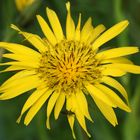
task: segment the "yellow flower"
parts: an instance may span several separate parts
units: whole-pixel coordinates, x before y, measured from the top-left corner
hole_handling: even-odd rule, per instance
[[[35,0],[15,0],[16,5],[18,10],[20,11],[24,10],[27,6],[31,5]]]
[[[16,71],[18,72],[1,85],[0,90],[1,94],[0,99],[5,100],[13,98],[22,94],[30,90],[34,90],[24,105],[20,115],[17,121],[19,123],[23,114],[28,111],[23,123],[27,126],[46,101],[48,100],[46,115],[47,113],[47,120],[46,122],[47,128],[50,128],[49,118],[54,108],[54,116],[57,120],[63,107],[65,111],[72,131],[74,139],[75,137],[73,128],[75,119],[77,119],[82,128],[84,129],[88,136],[90,136],[86,127],[85,118],[86,118],[93,122],[88,109],[88,103],[85,96],[91,96],[94,101],[106,119],[114,126],[118,124],[115,113],[113,109],[117,107],[125,111],[130,112],[131,110],[128,104],[128,98],[125,88],[113,77],[120,77],[124,75],[128,72],[138,74],[140,73],[140,67],[135,65],[124,56],[139,52],[138,47],[132,46],[127,46],[100,51],[100,47],[108,41],[115,37],[119,34],[129,25],[127,20],[120,22],[106,31],[104,25],[99,25],[96,27],[92,27],[92,20],[90,17],[81,29],[81,13],[76,27],[71,16],[69,1],[66,5],[67,10],[66,29],[66,37],[64,34],[57,16],[55,12],[47,7],[46,11],[51,27],[51,29],[47,23],[40,15],[37,15],[38,21],[45,36],[45,39],[41,39],[38,35],[24,32],[19,29],[14,25],[11,26],[20,33],[34,46],[35,50],[19,44],[13,43],[0,42],[0,47],[7,49],[10,53],[3,54],[3,57],[13,59],[9,62],[1,63],[1,65],[10,65],[2,72]],[[123,101],[112,89],[108,88],[111,87],[119,91],[123,98]]]

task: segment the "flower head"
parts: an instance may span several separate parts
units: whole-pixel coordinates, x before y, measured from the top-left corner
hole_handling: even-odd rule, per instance
[[[135,65],[124,56],[139,52],[138,47],[128,46],[100,51],[100,47],[108,41],[115,37],[119,34],[129,25],[127,20],[122,21],[105,31],[105,26],[101,24],[96,27],[92,27],[92,18],[88,19],[81,29],[81,13],[76,27],[71,15],[70,8],[70,4],[69,2],[65,4],[67,9],[66,30],[66,37],[64,34],[58,18],[55,12],[47,7],[46,11],[51,27],[51,29],[47,23],[40,15],[37,15],[37,19],[45,36],[42,40],[38,35],[24,32],[19,29],[14,25],[11,26],[25,37],[35,48],[34,50],[23,45],[12,43],[0,42],[0,47],[7,49],[10,53],[3,54],[3,57],[12,59],[12,61],[0,64],[2,65],[11,65],[2,72],[12,71],[16,71],[18,72],[1,85],[0,90],[1,93],[0,98],[2,100],[10,99],[20,95],[32,89],[35,89],[24,105],[19,118],[16,122],[20,122],[22,115],[28,110],[24,120],[24,124],[28,125],[32,119],[47,100],[48,100],[47,109],[47,119],[46,124],[49,129],[50,127],[49,118],[54,108],[54,117],[57,119],[63,107],[63,105],[74,137],[75,139],[75,135],[73,130],[75,118],[76,118],[81,126],[90,137],[86,127],[85,118],[86,118],[93,122],[93,121],[88,110],[88,104],[86,96],[91,96],[98,107],[107,120],[114,126],[118,124],[115,113],[113,109],[117,107],[125,111],[130,112],[131,110],[128,104],[128,97],[126,91],[123,87],[114,77],[120,77],[128,72],[138,74],[140,73],[140,67]],[[112,89],[108,88],[111,87],[119,91],[123,98],[120,98]]]
[[[27,6],[31,5],[35,0],[15,0],[16,5],[18,10],[20,11],[24,10]]]

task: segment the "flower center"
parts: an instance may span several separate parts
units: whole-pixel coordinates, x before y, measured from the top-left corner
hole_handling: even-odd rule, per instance
[[[95,58],[95,53],[90,46],[87,46],[82,43],[74,41],[67,41],[65,40],[56,45],[48,51],[46,53],[42,54],[42,57],[38,71],[40,74],[42,79],[45,80],[46,84],[49,88],[53,88],[66,92],[73,92],[78,88],[79,88],[83,87],[84,83],[88,81],[88,82],[93,83],[98,80],[101,74],[98,68],[98,62]]]

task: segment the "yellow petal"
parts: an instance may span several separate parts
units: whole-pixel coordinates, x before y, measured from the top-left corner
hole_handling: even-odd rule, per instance
[[[71,16],[70,6],[70,2],[68,2],[66,3],[67,13],[66,26],[66,36],[68,40],[73,40],[75,35],[75,25],[73,20]]]
[[[67,115],[68,121],[72,131],[73,138],[76,139],[73,127],[74,127],[75,116],[73,115]]]
[[[57,41],[54,35],[54,34],[50,28],[45,20],[39,15],[37,15],[37,19],[45,36],[48,40],[50,43],[50,44],[55,45],[56,45]]]
[[[128,96],[126,91],[122,85],[116,80],[110,77],[104,77],[102,78],[102,82],[103,82],[108,85],[118,90],[127,101],[128,103]]]
[[[108,63],[107,68],[111,69],[109,68],[113,68],[126,72],[128,72],[136,74],[140,74],[140,66],[128,64],[121,64],[118,63],[114,64],[109,64]]]
[[[19,79],[17,77],[16,79],[12,78],[15,80],[10,80],[10,82],[6,82],[6,84],[4,84],[0,87],[0,91],[4,91],[7,90],[5,91],[10,90],[8,89],[18,85],[22,85],[23,83],[27,83],[28,81],[28,85],[30,80],[36,81],[35,80],[38,80],[38,77],[37,76],[33,74],[29,74],[29,75],[24,76]],[[35,82],[37,83],[38,81]]]
[[[87,130],[85,122],[85,119],[83,114],[79,108],[79,106],[76,99],[76,96],[73,92],[71,95],[67,96],[67,106],[66,107],[71,110],[67,110],[72,112],[75,113],[77,119],[79,123],[84,130],[90,138],[90,135]]]
[[[35,58],[27,56],[25,56],[18,54],[9,53],[7,54],[3,54],[3,57],[15,60],[22,62],[28,62],[36,64],[38,61],[38,65],[40,63],[40,59],[39,58]]]
[[[1,89],[4,87],[8,86],[15,80],[20,80],[21,78],[33,75],[37,74],[36,73],[36,72],[32,70],[30,71],[26,70],[22,70],[24,71],[21,71],[17,73],[11,77],[2,84],[0,88]]]
[[[67,95],[66,98],[66,108],[69,112],[70,111],[74,112],[75,110],[75,104],[73,103],[75,99],[74,100],[75,96],[73,98],[73,93],[70,93],[70,95]]]
[[[40,90],[37,89],[37,90],[32,93],[25,103],[20,114],[19,118],[17,119],[17,123],[21,123],[20,122],[22,116],[34,103],[45,93],[46,89]]]
[[[79,108],[81,111],[85,116],[86,118],[87,116],[87,120],[88,119],[93,122],[93,121],[90,115],[88,110],[88,106],[86,98],[84,94],[80,89],[76,94],[76,97],[77,103],[79,106]]]
[[[127,20],[123,20],[125,21],[122,21],[112,27],[105,32],[99,37],[98,36],[98,40],[97,38],[96,41],[92,44],[93,48],[93,50],[96,50],[97,49],[102,45],[108,41],[115,37],[119,34],[127,27],[129,22]]]
[[[0,95],[0,100],[5,100],[13,98],[22,94],[32,89],[37,88],[38,85],[39,87],[40,82],[39,84],[39,79],[35,76],[29,76],[25,78],[22,79],[24,80],[19,80],[11,83],[11,84],[7,86],[2,89],[0,89],[0,90],[4,91],[4,93]]]
[[[129,55],[135,53],[139,51],[138,47],[123,47],[119,48],[116,48],[108,50],[106,50],[97,54],[95,58],[97,59],[101,59],[99,58],[103,59],[107,59],[119,57]]]
[[[20,66],[22,67],[18,66],[9,66],[9,67],[1,71],[0,72],[0,73],[5,72],[13,71],[22,70],[26,69],[27,71],[27,68]]]
[[[116,93],[107,87],[101,84],[99,84],[95,86],[97,87],[97,88],[103,92],[104,92],[107,97],[111,99],[113,103],[117,105],[117,106],[123,110],[128,111],[126,112],[131,112],[131,110],[122,100]]]
[[[95,97],[99,99],[105,103],[112,107],[116,107],[116,103],[115,105],[106,95],[107,94],[103,94],[105,93],[103,92],[94,86],[89,83],[88,82],[85,86],[88,91],[93,99],[95,98]]]
[[[88,42],[88,44],[94,43],[92,42],[95,41],[96,38],[106,29],[104,25],[101,24],[97,26],[93,29],[92,33],[89,38],[87,42]]]
[[[49,90],[41,96],[33,105],[28,112],[25,118],[24,123],[26,125],[28,125],[33,118],[36,114],[46,101],[52,93],[54,91],[51,90]]]
[[[127,73],[122,70],[112,67],[108,67],[108,65],[105,65],[106,68],[103,70],[102,71],[102,75],[107,76],[107,75],[110,76],[116,77],[120,77],[126,74]]]
[[[65,93],[60,93],[60,94],[56,102],[56,104],[54,110],[54,115],[55,119],[58,119],[60,112],[61,111],[63,106],[65,102]]]
[[[81,21],[81,14],[80,12],[79,17],[78,24],[77,25],[75,33],[75,40],[80,41],[80,33]]]
[[[90,36],[93,30],[92,22],[92,18],[89,18],[86,22],[82,29],[81,34],[81,40],[82,42],[86,42],[87,40]]]
[[[49,21],[53,30],[56,37],[58,41],[59,42],[64,39],[63,31],[62,30],[61,25],[58,18],[56,13],[52,10],[48,8],[46,10]]]
[[[4,66],[9,65],[17,66],[27,68],[38,68],[39,66],[39,62],[36,62],[32,63],[28,61],[23,62],[25,61],[21,62],[17,61],[9,61],[11,62],[1,63],[0,62],[0,66]]]
[[[48,102],[47,109],[47,118],[46,125],[48,129],[50,129],[50,125],[49,118],[51,113],[53,109],[60,94],[60,92],[54,92],[50,98]]]
[[[30,56],[34,57],[39,58],[41,57],[41,53],[40,55],[37,51],[34,51],[34,50],[22,45],[14,43],[0,42],[0,47],[1,47],[8,50],[8,51],[12,52],[16,54],[20,54],[26,56],[26,55],[32,57]]]
[[[116,126],[118,124],[116,116],[114,110],[113,111],[112,107],[109,106],[97,98],[95,96],[94,100],[96,104],[100,110],[101,112],[108,121],[114,126]]]
[[[31,44],[41,52],[46,52],[48,48],[47,49],[47,44],[45,44],[45,43],[38,35],[34,34],[21,31],[19,28],[12,24],[11,27],[12,28],[17,31],[20,33],[18,34],[22,34]]]
[[[91,136],[88,132],[86,126],[84,115],[82,114],[78,108],[77,107],[75,114],[78,121],[80,125],[89,137],[91,137]]]
[[[121,63],[128,64],[132,64],[134,63],[130,60],[124,57],[119,57],[115,58],[104,60],[101,61],[101,64],[110,63]]]

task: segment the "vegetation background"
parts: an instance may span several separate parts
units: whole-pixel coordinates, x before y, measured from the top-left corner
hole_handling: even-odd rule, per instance
[[[88,17],[92,17],[94,26],[102,23],[108,28],[117,22],[122,21],[120,20],[128,19],[130,23],[128,29],[123,32],[119,37],[117,37],[105,45],[109,47],[114,47],[131,45],[140,46],[140,0],[71,0],[72,12],[72,16],[77,24],[78,15],[80,11],[82,14],[82,22],[84,23]],[[30,93],[28,93],[16,98],[10,100],[4,101],[0,101],[0,140],[72,140],[71,132],[68,124],[65,115],[61,114],[58,121],[54,121],[53,114],[52,117],[52,122],[51,120],[52,128],[50,131],[46,129],[45,122],[46,117],[45,114],[46,105],[42,108],[32,121],[28,127],[24,126],[23,121],[19,124],[20,125],[16,124],[16,120],[21,110],[24,103],[28,97]],[[127,113],[120,110],[115,110],[118,118],[119,125],[115,127],[115,128],[108,123],[94,104],[90,105],[90,110],[95,123],[93,124],[87,121],[87,126],[93,138],[88,138],[81,129],[76,122],[75,128],[77,139],[78,140],[140,140],[140,75],[128,75],[123,77],[120,80],[127,90],[129,95],[129,98],[132,109],[132,113]],[[30,46],[27,41],[10,28],[10,24],[13,23],[17,25],[22,29],[26,31],[38,34],[43,37],[43,34],[42,34],[36,19],[36,14],[40,14],[47,19],[45,9],[47,6],[55,10],[57,12],[64,30],[65,26],[66,12],[65,6],[66,0],[38,0],[32,5],[24,9],[24,11],[20,12],[17,9],[14,0],[0,0],[0,41],[16,42]],[[137,54],[130,58],[135,64],[140,65],[140,54]],[[3,83],[9,76],[14,73],[10,73],[0,74],[0,83]],[[0,61],[7,61],[3,59],[2,60],[1,56],[4,51],[0,49]]]

